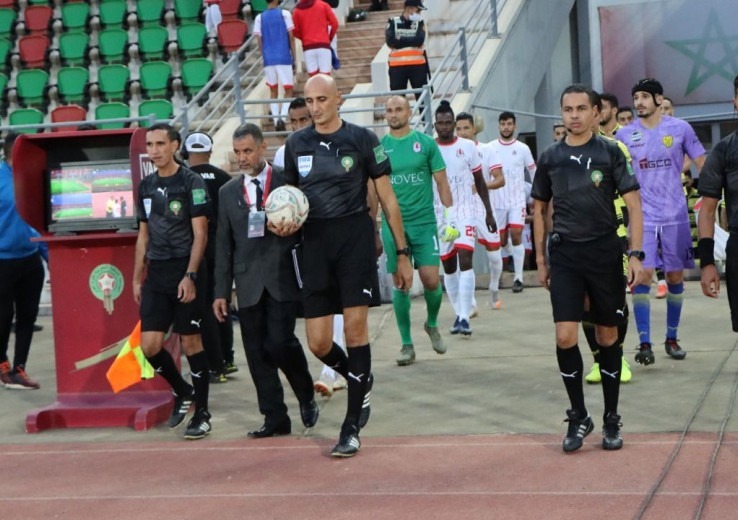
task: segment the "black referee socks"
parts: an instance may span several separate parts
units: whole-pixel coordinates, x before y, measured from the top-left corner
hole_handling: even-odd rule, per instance
[[[157,354],[147,358],[152,367],[166,380],[177,395],[182,396],[188,395],[190,391],[190,386],[183,378],[178,370],[174,361],[171,355],[166,349],[162,348]]]
[[[371,353],[369,344],[361,346],[353,347],[348,348],[348,372],[347,376],[348,390],[347,408],[346,417],[342,429],[348,426],[355,426],[358,432],[358,425],[364,399],[371,370]]]
[[[622,349],[617,342],[614,345],[607,347],[600,346],[599,352],[601,380],[603,392],[605,417],[610,413],[617,414],[622,363]]]
[[[319,358],[324,364],[338,373],[345,378],[348,379],[348,360],[346,352],[337,344],[334,342],[330,351],[324,356]]]
[[[208,410],[209,384],[209,377],[210,379],[208,360],[206,352],[204,350],[187,357],[190,367],[193,385],[195,389],[195,398],[196,410]]]
[[[561,375],[570,400],[571,409],[580,412],[582,418],[588,416],[584,402],[583,383],[583,361],[578,344],[570,348],[563,349],[557,345],[556,351],[557,359]]]

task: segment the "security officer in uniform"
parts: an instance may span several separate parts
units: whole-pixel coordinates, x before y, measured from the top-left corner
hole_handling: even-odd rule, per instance
[[[413,89],[419,89],[427,84],[429,77],[429,67],[426,54],[423,47],[426,34],[425,25],[420,12],[426,9],[421,0],[405,0],[403,13],[399,16],[389,19],[386,31],[386,43],[390,49],[389,60],[388,58],[390,90],[406,90],[409,81]],[[416,100],[421,95],[416,94]]]
[[[179,133],[168,124],[157,124],[148,128],[146,135],[146,148],[148,156],[155,166],[157,171],[141,180],[138,188],[137,209],[139,232],[136,245],[133,284],[134,299],[140,306],[142,350],[153,368],[167,380],[175,396],[174,406],[169,421],[169,427],[174,428],[183,422],[194,400],[195,412],[186,429],[185,438],[198,439],[208,435],[211,429],[208,408],[209,370],[207,357],[204,351],[200,329],[206,308],[204,304],[206,291],[202,283],[205,277],[202,262],[207,240],[207,217],[210,211],[210,202],[205,184],[200,176],[176,162],[174,157],[182,142]],[[180,334],[182,346],[189,362],[194,388],[183,379],[168,351],[162,348],[165,334],[173,324],[173,332]]]
[[[231,176],[223,170],[210,163],[213,145],[213,140],[208,134],[201,132],[193,132],[186,137],[181,156],[187,161],[189,169],[199,174],[205,182],[211,202],[212,213],[208,219],[208,240],[205,252],[205,259],[207,274],[207,290],[206,301],[209,309],[214,299],[213,291],[214,283],[215,249],[218,211],[219,191],[221,187],[231,180]],[[220,323],[215,320],[215,316],[207,311],[204,319],[202,333],[210,367],[210,375],[211,383],[222,383],[227,382],[226,374],[233,373],[238,370],[234,363],[233,338],[233,327],[230,320]]]
[[[625,288],[621,242],[616,233],[617,224],[613,201],[617,191],[623,198],[629,211],[632,249],[629,254],[628,283],[639,283],[644,277],[642,265],[642,218],[638,183],[623,153],[615,142],[596,135],[592,129],[597,115],[597,95],[589,88],[582,85],[573,85],[566,88],[561,97],[562,116],[567,129],[566,137],[546,149],[540,157],[532,192],[535,201],[534,219],[539,282],[550,290],[556,334],[558,364],[571,404],[567,412],[568,432],[563,443],[563,451],[571,452],[581,448],[584,437],[592,431],[594,426],[584,404],[583,383],[583,361],[578,345],[578,324],[582,316],[586,295],[599,349],[599,360],[604,399],[603,449],[616,450],[622,447],[620,417],[617,413],[619,394],[622,351],[617,343],[619,322],[624,318]],[[553,230],[549,242],[549,254],[546,258],[546,219],[549,203],[553,199]]]

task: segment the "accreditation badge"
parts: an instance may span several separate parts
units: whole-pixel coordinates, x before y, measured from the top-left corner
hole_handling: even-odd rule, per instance
[[[248,219],[248,229],[247,238],[260,238],[265,235],[266,217],[264,211],[258,211],[254,212],[250,212]]]

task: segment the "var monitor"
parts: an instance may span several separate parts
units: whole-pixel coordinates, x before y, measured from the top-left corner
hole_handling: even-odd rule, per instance
[[[130,230],[135,228],[135,221],[130,160],[120,160],[85,162],[75,162],[61,163],[48,169],[48,191],[50,200],[48,226],[49,231],[55,233],[75,233],[99,230]]]

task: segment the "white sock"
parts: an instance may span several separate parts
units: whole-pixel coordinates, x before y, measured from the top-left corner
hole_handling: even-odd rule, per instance
[[[503,256],[512,256],[513,254],[513,247],[512,243],[511,238],[508,237],[507,243],[503,246],[502,247],[503,252]]]
[[[333,316],[333,342],[339,345],[344,351],[346,350],[344,340],[344,322],[343,315],[338,314]],[[339,375],[332,369],[326,365],[323,365],[323,367],[320,378],[329,381],[335,382]]]
[[[473,269],[468,269],[470,270],[462,271],[459,275],[459,307],[458,312],[460,319],[464,319],[468,320],[471,310],[472,300],[474,296],[474,290],[475,278]]]
[[[444,284],[449,300],[456,315],[458,316],[459,312],[458,302],[459,292],[459,272],[457,271],[451,274],[444,273]]]
[[[521,243],[520,245],[516,245],[512,246],[512,259],[514,262],[514,279],[522,281],[523,279],[523,266],[525,255],[525,246]]]
[[[279,119],[280,111],[280,104],[275,102],[271,102],[273,103],[270,103],[270,110],[273,117],[274,123],[276,124]]]
[[[500,249],[495,251],[487,251],[487,253],[490,269],[490,281],[489,290],[495,292],[499,292],[499,283],[503,269],[503,264]]]
[[[289,105],[288,103],[281,103],[281,108],[280,110],[281,118],[286,121],[287,120]]]

